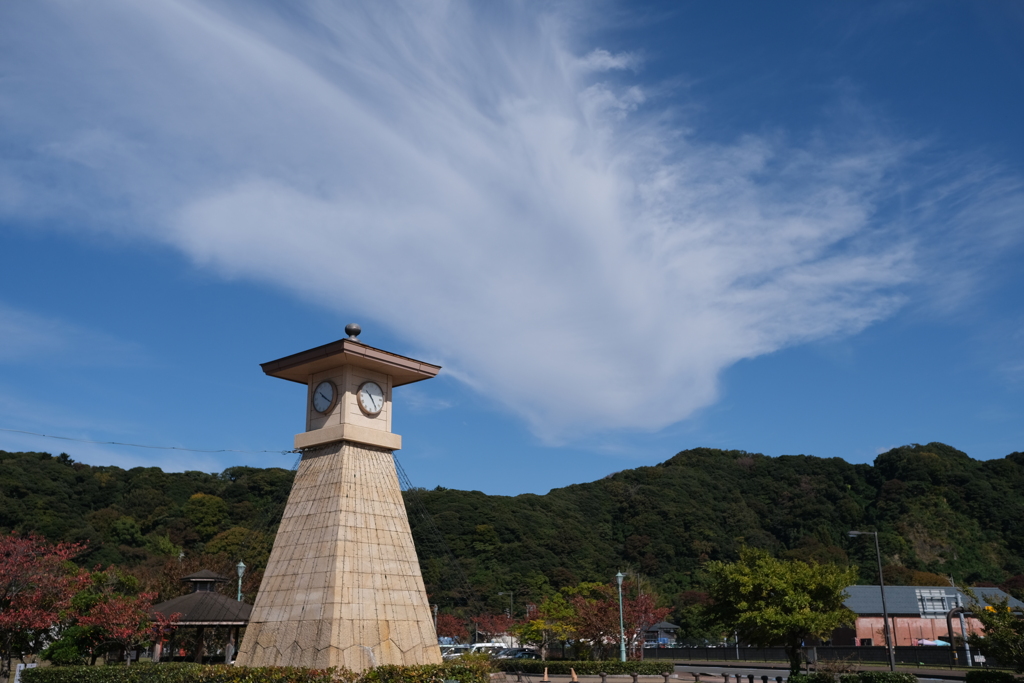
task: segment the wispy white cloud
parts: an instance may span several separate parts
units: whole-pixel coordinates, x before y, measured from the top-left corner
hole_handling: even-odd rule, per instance
[[[635,70],[641,66],[642,60],[637,53],[623,53],[613,54],[606,50],[598,48],[579,59],[577,64],[582,70],[595,72],[617,70],[631,69]]]
[[[75,460],[96,465],[113,465],[125,468],[158,466],[167,471],[181,471],[192,469],[202,471],[220,471],[226,467],[225,458],[192,452],[143,449],[86,442],[91,441],[123,441],[127,438],[141,442],[149,441],[138,423],[120,416],[100,415],[90,411],[88,406],[76,406],[66,397],[60,396],[44,401],[30,397],[0,384],[0,444],[0,449],[12,452],[23,451],[56,454],[63,452],[71,453]],[[153,445],[182,445],[165,443]],[[66,438],[48,438],[44,435]]]
[[[32,355],[40,355],[65,350],[67,346],[67,340],[62,327],[59,323],[11,308],[0,304],[0,341],[0,361],[19,360]]]
[[[430,413],[448,409],[454,406],[455,402],[449,399],[436,396],[415,387],[402,388],[402,394],[401,401],[403,406],[407,406],[412,411],[418,413]]]
[[[921,191],[927,174],[910,168],[913,146],[863,130],[794,142],[781,136],[739,136],[730,144],[707,142],[649,101],[637,57],[588,46],[559,15],[518,4],[301,3],[288,6],[222,2],[96,0],[5,6],[0,37],[9,46],[0,136],[20,153],[0,167],[0,213],[23,222],[46,212],[91,217],[79,223],[162,241],[225,275],[273,282],[332,308],[389,326],[461,380],[527,419],[536,433],[552,441],[609,428],[659,429],[716,400],[719,372],[739,360],[822,337],[854,333],[894,312],[919,280],[929,229],[962,235],[962,228],[941,213],[949,200]],[[961,173],[956,197],[964,217],[984,203],[1009,237],[1020,239],[1008,216],[1020,190],[1006,185],[994,199],[977,192],[985,181]]]
[[[123,365],[141,362],[144,356],[139,346],[115,338],[109,335],[57,319],[47,317],[21,310],[0,302],[0,363],[40,361],[50,364],[95,365]]]
[[[51,454],[70,453],[75,461],[101,466],[115,466],[127,469],[138,467],[158,467],[167,472],[180,472],[190,470],[205,472],[220,472],[228,466],[219,458],[181,451],[166,452],[52,439],[37,436],[0,432],[0,448],[9,452],[38,452]],[[74,430],[74,438],[89,438],[88,434]],[[259,463],[264,466],[282,466],[281,463]]]

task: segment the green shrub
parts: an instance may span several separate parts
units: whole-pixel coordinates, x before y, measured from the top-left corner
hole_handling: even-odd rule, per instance
[[[967,672],[966,677],[966,683],[1018,683],[1019,679],[1009,672],[979,669],[975,669]]]
[[[844,674],[840,676],[840,683],[917,683],[917,678],[913,674],[906,672],[878,671],[863,671],[855,674]]]
[[[438,665],[400,666],[396,665],[384,665],[366,671],[358,683],[441,683],[446,680],[456,680],[460,683],[487,683],[492,669],[488,661],[468,661],[462,662],[456,660]]]
[[[913,674],[905,672],[875,671],[865,671],[856,673],[846,673],[837,675],[821,672],[809,674],[797,674],[789,677],[788,683],[916,683],[917,679]],[[994,681],[982,683],[998,683]]]
[[[797,674],[793,675],[788,678],[788,683],[837,683],[836,677],[831,674],[822,672],[817,672],[812,674]],[[854,680],[847,683],[856,683]]]
[[[56,666],[67,666],[84,665],[88,662],[86,654],[88,645],[83,645],[82,640],[88,632],[88,627],[74,626],[68,628],[62,637],[42,652],[42,659],[50,662]]]
[[[366,671],[361,676],[345,669],[322,670],[293,667],[241,667],[221,665],[202,665],[191,663],[142,663],[130,666],[74,666],[27,669],[22,672],[23,683],[442,683],[446,680],[454,680],[460,683],[487,683],[491,669],[487,663],[469,663],[451,662],[438,665],[406,666],[381,666]]]
[[[595,675],[600,673],[615,674],[629,674],[636,673],[644,675],[657,675],[674,670],[674,664],[672,660],[622,661],[555,661],[521,660],[509,659],[505,660],[493,660],[493,665],[500,670],[510,672],[521,672],[529,674],[542,674],[547,667],[549,674],[562,675],[567,675],[571,673],[570,669],[574,670],[579,675]]]

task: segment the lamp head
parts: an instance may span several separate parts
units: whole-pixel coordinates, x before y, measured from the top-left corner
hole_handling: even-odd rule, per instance
[[[240,580],[242,578],[245,572],[246,566],[243,561],[240,560],[236,566],[237,574]]]
[[[618,585],[621,586],[625,577],[625,576],[621,571],[617,573],[616,577]]]

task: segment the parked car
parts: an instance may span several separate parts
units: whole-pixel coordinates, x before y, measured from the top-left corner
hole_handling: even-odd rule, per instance
[[[470,652],[472,649],[472,645],[466,644],[460,644],[458,645],[451,646],[442,649],[442,659],[446,661],[460,657],[464,654]]]

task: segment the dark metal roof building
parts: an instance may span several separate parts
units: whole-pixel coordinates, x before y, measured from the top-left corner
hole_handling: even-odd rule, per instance
[[[885,586],[887,612],[892,616],[912,616],[924,618],[944,618],[947,612],[954,607],[961,605],[967,607],[973,602],[970,597],[950,586]],[[854,585],[845,589],[850,597],[843,604],[859,616],[882,615],[881,591],[879,586]],[[998,599],[1009,597],[1009,607],[1024,608],[1024,603],[1009,596],[998,588],[988,587],[971,588],[983,606],[987,597]]]

